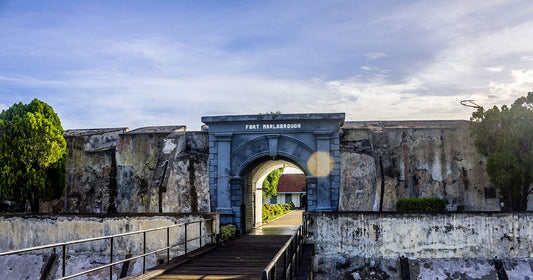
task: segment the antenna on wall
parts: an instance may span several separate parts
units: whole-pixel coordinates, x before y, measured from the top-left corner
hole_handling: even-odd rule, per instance
[[[478,109],[478,108],[482,108],[483,107],[479,105],[474,102],[474,100],[464,100],[460,101],[460,104],[464,106],[470,107]]]

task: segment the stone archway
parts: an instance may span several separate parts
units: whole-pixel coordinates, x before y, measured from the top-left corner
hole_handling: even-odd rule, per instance
[[[242,210],[246,203],[246,189],[244,176],[252,169],[266,161],[284,159],[294,164],[307,175],[307,211],[328,212],[338,210],[340,177],[339,154],[339,131],[344,119],[344,113],[333,113],[331,114],[301,114],[214,116],[203,117],[202,121],[208,125],[209,141],[209,179],[211,203],[211,209],[219,213],[221,223],[233,223],[244,231],[245,218]]]
[[[241,209],[243,220],[243,227],[248,232],[262,224],[262,203],[263,199],[262,194],[262,184],[266,177],[273,171],[279,168],[286,167],[292,167],[301,170],[299,167],[291,162],[284,159],[273,160],[269,158],[264,158],[264,161],[259,161],[243,171],[243,174],[239,177],[244,178],[243,184],[244,188],[243,195],[244,201],[243,205],[245,209]]]

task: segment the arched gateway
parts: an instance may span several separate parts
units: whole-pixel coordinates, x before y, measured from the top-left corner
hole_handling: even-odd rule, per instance
[[[307,211],[329,212],[338,210],[340,178],[339,153],[339,131],[344,121],[345,113],[325,113],[323,114],[280,114],[221,116],[210,116],[202,117],[202,121],[208,125],[209,141],[209,181],[212,211],[220,213],[220,223],[234,223],[243,231],[260,224],[261,191],[259,183],[270,171],[282,166],[296,166],[306,174]]]

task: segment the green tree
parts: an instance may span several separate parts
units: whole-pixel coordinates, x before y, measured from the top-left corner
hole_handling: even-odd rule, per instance
[[[284,170],[284,168],[280,168],[273,171],[267,176],[263,182],[262,187],[262,194],[263,198],[269,198],[273,196],[277,196],[277,186],[280,178]]]
[[[525,97],[520,97],[512,104],[510,108],[505,105],[500,109],[496,106],[485,111],[482,107],[472,114],[470,121],[471,132],[475,137],[475,145],[478,151],[487,158],[487,172],[491,182],[500,191],[500,198],[503,203],[503,210],[523,211],[527,209],[528,195],[532,192],[531,185],[533,177],[533,91]]]
[[[64,132],[59,118],[50,105],[35,99],[30,104],[17,103],[0,113],[0,197],[24,206],[26,202],[30,203],[32,212],[39,212],[39,202],[53,199],[61,196],[65,183],[66,142],[63,136]]]

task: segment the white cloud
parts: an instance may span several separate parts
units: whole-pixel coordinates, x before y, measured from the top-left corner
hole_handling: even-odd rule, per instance
[[[347,112],[347,120],[386,120],[439,119],[463,119],[467,117],[470,112],[467,112],[459,105],[460,97],[456,96],[437,96],[433,95],[421,96],[414,93],[418,90],[423,89],[423,85],[418,80],[410,80],[402,83],[388,84],[384,81],[368,83],[363,83],[355,81],[342,81],[330,82],[329,86],[336,92],[339,97],[331,106],[339,111]],[[318,104],[315,104],[318,110]]]
[[[485,69],[489,70],[487,71],[496,72],[501,72],[503,69],[503,67],[486,67]]]
[[[485,107],[490,107],[494,105],[500,105],[504,104],[509,105],[515,100],[519,97],[524,96],[529,92],[533,91],[533,70],[513,70],[511,73],[512,80],[505,82],[490,82],[489,89],[489,94],[484,96],[477,96],[482,100],[489,106],[483,105]]]

